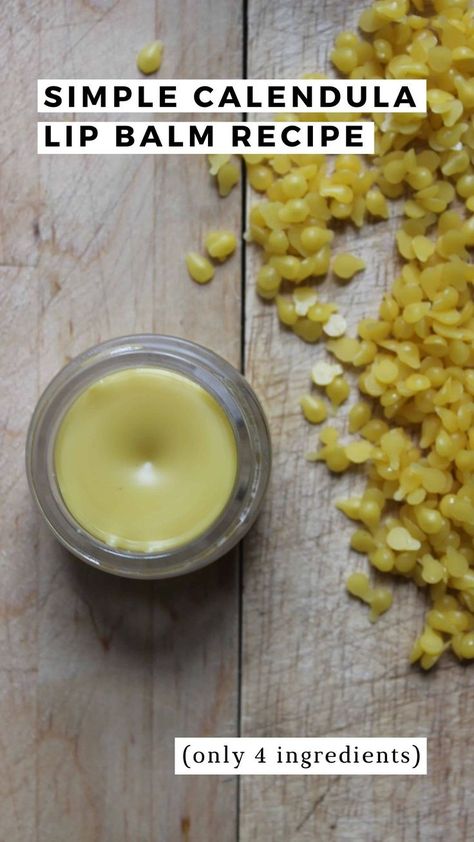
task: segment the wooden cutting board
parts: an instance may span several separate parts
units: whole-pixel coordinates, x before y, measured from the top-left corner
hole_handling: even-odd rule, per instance
[[[407,665],[407,652],[422,623],[423,599],[411,585],[394,585],[394,607],[373,629],[363,608],[344,594],[346,571],[362,564],[347,548],[351,526],[331,503],[361,483],[356,477],[329,478],[323,466],[303,461],[316,435],[302,420],[297,399],[307,388],[310,365],[325,353],[322,347],[306,345],[279,327],[273,307],[258,300],[252,288],[260,257],[251,246],[220,268],[212,285],[200,289],[187,278],[182,253],[200,246],[207,230],[217,224],[240,230],[243,203],[254,200],[238,187],[225,202],[218,197],[201,157],[35,157],[36,78],[135,78],[135,55],[142,45],[157,36],[166,42],[162,73],[167,77],[293,77],[325,68],[334,33],[354,24],[361,8],[354,2],[263,0],[177,0],[171,3],[142,0],[40,0],[2,4],[0,19],[3,101],[0,225],[1,356],[0,753],[0,839],[12,842],[347,842],[422,842],[473,840],[471,796],[474,762],[470,748],[473,671],[447,658],[427,677]],[[199,574],[165,583],[136,583],[100,574],[67,556],[39,522],[28,493],[23,466],[26,426],[39,393],[62,363],[94,343],[120,334],[145,331],[172,333],[203,342],[245,370],[267,408],[274,442],[274,473],[264,512],[242,549]],[[235,734],[250,736],[429,736],[427,778],[351,777],[174,778],[173,736]],[[338,300],[351,325],[376,310],[377,301],[398,270],[392,239],[395,222],[340,234],[337,243],[367,257],[368,269],[343,290],[324,281],[324,293]]]

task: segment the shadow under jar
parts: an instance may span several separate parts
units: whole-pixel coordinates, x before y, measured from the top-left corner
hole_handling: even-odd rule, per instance
[[[243,538],[258,515],[268,483],[271,464],[271,441],[263,409],[250,385],[236,369],[209,349],[180,338],[150,334],[122,337],[94,346],[70,362],[53,378],[38,401],[31,420],[26,444],[26,464],[29,487],[44,519],[59,541],[78,558],[107,572],[131,578],[148,579],[171,577],[199,569],[225,554]],[[141,523],[142,511],[140,494],[147,485],[145,499],[149,505],[157,488],[156,522],[158,539],[141,542],[115,528],[108,533],[96,525],[93,499],[97,499],[98,521],[109,511],[113,521],[130,500],[126,521],[132,523],[134,506]],[[160,532],[160,500],[164,502],[173,527],[164,539]],[[89,521],[75,505],[69,487],[81,489]],[[126,486],[131,452],[137,462],[131,488]],[[201,519],[195,523],[190,515],[193,504],[199,507]],[[154,440],[154,416],[161,436],[156,448]],[[147,382],[154,394],[150,406],[146,400]],[[112,459],[113,475],[102,477],[100,471],[107,471]],[[120,498],[122,487],[116,478],[124,476],[124,499]],[[160,391],[163,387],[163,413],[160,409]],[[77,454],[74,447],[75,429],[78,436]],[[189,479],[186,474],[187,454],[189,458]],[[93,423],[96,411],[99,419],[97,428]],[[114,452],[114,435],[120,444]],[[153,508],[149,522],[154,523],[155,513]],[[159,462],[162,443],[164,463]],[[123,446],[125,466],[120,465]],[[93,486],[96,479],[101,493]],[[84,461],[77,455],[85,451]],[[121,387],[129,390],[120,396]],[[142,415],[139,400],[144,400]]]

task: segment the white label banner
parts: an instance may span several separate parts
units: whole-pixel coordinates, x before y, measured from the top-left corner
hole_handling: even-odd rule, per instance
[[[374,151],[374,124],[370,122],[337,122],[333,123],[311,122],[290,123],[286,122],[261,122],[239,123],[226,121],[204,122],[113,122],[103,121],[94,123],[56,121],[38,123],[38,154],[227,154],[238,153],[279,154],[362,153],[371,155]]]
[[[115,113],[119,112],[134,113],[248,113],[355,112],[359,114],[377,112],[422,113],[426,111],[426,79],[318,80],[310,79],[232,80],[198,79],[39,79],[37,86],[37,107],[39,113]]]
[[[388,738],[357,738],[353,737],[327,738],[196,738],[176,737],[175,742],[175,775],[406,775],[427,775],[427,737]]]

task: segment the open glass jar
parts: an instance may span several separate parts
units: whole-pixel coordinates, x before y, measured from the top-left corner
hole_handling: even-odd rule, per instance
[[[107,572],[131,578],[150,579],[180,575],[207,565],[230,550],[246,533],[258,515],[268,483],[271,464],[271,445],[268,427],[262,407],[251,387],[242,375],[222,358],[204,347],[180,338],[150,334],[123,337],[105,342],[88,350],[67,364],[52,380],[38,401],[31,420],[26,444],[26,467],[30,489],[44,519],[59,541],[71,552],[84,561]],[[214,399],[225,414],[232,428],[236,447],[236,473],[232,491],[220,514],[202,533],[188,542],[164,551],[154,552],[139,552],[118,548],[96,538],[76,520],[64,502],[55,468],[55,445],[61,424],[71,405],[92,385],[115,373],[128,369],[141,369],[150,367],[175,373],[196,383]]]

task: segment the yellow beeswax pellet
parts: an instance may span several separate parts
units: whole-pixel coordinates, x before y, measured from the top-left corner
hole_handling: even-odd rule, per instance
[[[161,66],[164,47],[163,42],[156,40],[144,46],[138,53],[136,62],[138,68],[143,74],[148,75],[157,72]]]
[[[208,233],[205,240],[205,246],[208,253],[211,257],[222,261],[226,260],[235,250],[237,245],[237,240],[235,235],[233,232],[226,230],[216,230]]]
[[[330,363],[323,361],[319,361],[312,367],[312,379],[315,384],[321,386],[327,386],[343,373],[342,367],[336,363]]]
[[[277,309],[279,318],[282,323],[288,326],[292,326],[296,324],[298,320],[298,314],[297,316],[295,305],[292,299],[286,296],[278,295],[276,299],[277,303]]]
[[[305,418],[311,423],[318,424],[327,419],[327,408],[325,403],[322,399],[312,395],[305,395],[300,400],[300,405]]]
[[[368,499],[363,499],[360,505],[359,514],[360,520],[370,528],[375,528],[379,524],[381,517],[381,508],[376,501]]]
[[[348,578],[346,582],[346,588],[350,594],[359,598],[367,602],[370,594],[370,587],[368,578],[364,573],[358,572],[353,572]]]
[[[320,430],[319,437],[320,441],[326,444],[334,444],[338,442],[339,436],[339,431],[334,427],[327,425]]]
[[[346,455],[351,462],[358,464],[365,462],[372,457],[374,450],[373,445],[366,441],[354,441],[344,447]]]
[[[358,552],[367,554],[375,548],[376,544],[375,540],[371,533],[364,529],[358,529],[352,534],[351,541],[351,548]]]
[[[405,307],[403,313],[403,318],[406,323],[411,325],[421,321],[421,319],[429,313],[431,306],[429,302],[412,302]]]
[[[253,189],[259,192],[266,192],[273,182],[273,175],[271,169],[265,165],[259,164],[247,167],[248,178],[249,182]]]
[[[394,554],[389,547],[378,545],[370,552],[369,558],[372,565],[381,572],[388,572],[394,569],[395,562],[395,558]]]
[[[469,561],[464,555],[454,548],[448,545],[445,556],[443,556],[442,561],[446,568],[448,575],[454,577],[461,577],[465,576],[469,569]]]
[[[343,447],[338,445],[327,446],[327,450],[325,459],[326,465],[331,472],[340,473],[346,470],[350,464]]]
[[[440,531],[443,525],[443,517],[437,509],[433,509],[421,506],[415,508],[416,519],[418,524],[425,534],[435,534]]]
[[[380,190],[376,188],[372,188],[367,192],[366,199],[366,203],[367,209],[373,216],[380,217],[384,219],[388,219],[389,213],[388,207],[386,199]]]
[[[337,376],[327,385],[325,390],[328,397],[334,406],[340,406],[348,397],[350,392],[350,388],[349,384],[345,378],[341,376]]]
[[[208,158],[209,168],[209,172],[212,176],[216,176],[222,166],[227,163],[230,159],[230,155],[226,154],[211,154],[207,156]]]
[[[334,259],[332,266],[334,272],[338,278],[345,280],[349,280],[358,272],[365,268],[365,261],[349,253],[339,253]]]
[[[435,246],[428,237],[421,235],[416,235],[412,241],[412,246],[414,253],[418,260],[425,262],[434,254]]]
[[[371,609],[369,616],[370,622],[375,622],[381,614],[385,613],[391,607],[393,600],[391,592],[385,588],[376,588],[372,593],[369,604]]]
[[[256,285],[257,291],[262,298],[270,299],[276,297],[281,285],[281,277],[275,268],[267,264],[261,267],[257,275]]]
[[[345,332],[347,325],[346,321],[343,316],[337,313],[333,313],[325,323],[323,327],[323,330],[326,335],[332,337],[338,337],[342,336]]]
[[[187,254],[185,259],[188,271],[192,279],[198,283],[204,284],[210,281],[214,275],[214,268],[210,261],[205,257],[196,252],[191,252]]]
[[[387,539],[387,543],[389,547],[397,551],[410,550],[420,550],[421,544],[418,540],[414,538],[406,528],[399,526],[395,526],[388,532]]]
[[[424,581],[429,584],[435,584],[441,581],[444,576],[444,570],[443,566],[439,561],[429,554],[426,554],[421,560],[421,575]]]
[[[462,635],[458,648],[459,657],[465,659],[474,659],[474,633],[472,631]]]
[[[221,197],[227,197],[233,188],[239,181],[240,175],[238,167],[232,162],[230,161],[225,163],[218,169],[217,176],[217,181],[219,193]]]
[[[426,626],[424,631],[420,637],[420,646],[423,651],[430,655],[439,655],[443,650],[443,645],[444,647],[443,639],[439,633],[427,626]]]
[[[295,290],[292,295],[293,300],[295,304],[295,310],[299,316],[306,316],[311,308],[313,307],[317,300],[317,295],[313,287],[298,286]]]
[[[398,379],[399,373],[399,368],[396,362],[388,358],[383,358],[379,361],[374,363],[374,375],[379,382],[384,383],[391,383]]]
[[[308,311],[308,316],[312,321],[320,323],[323,325],[327,325],[337,306],[329,302],[316,301],[310,308]]]
[[[309,253],[313,254],[327,244],[332,238],[334,236],[332,231],[316,225],[312,225],[304,228],[301,232],[300,239],[302,248]]]
[[[349,498],[344,500],[340,500],[336,501],[336,507],[344,513],[348,517],[354,520],[359,519],[361,502],[360,498]]]
[[[297,172],[292,172],[283,177],[281,182],[282,190],[286,199],[297,199],[302,198],[308,189],[308,185],[304,176]]]
[[[359,401],[350,408],[349,415],[349,432],[354,433],[360,430],[369,420],[371,416],[371,407],[365,401]]]
[[[327,347],[334,355],[338,359],[342,362],[352,362],[357,354],[360,350],[360,344],[356,339],[349,337],[341,337],[343,338],[327,341]]]

